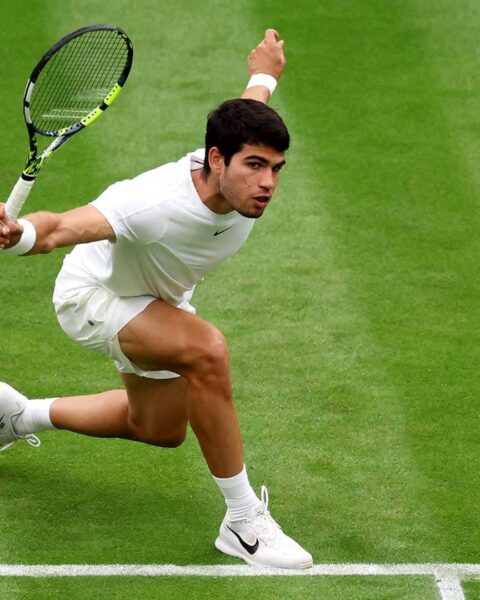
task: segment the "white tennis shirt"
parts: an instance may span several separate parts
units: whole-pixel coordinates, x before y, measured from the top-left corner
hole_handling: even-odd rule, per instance
[[[256,220],[244,217],[235,211],[225,214],[215,214],[202,202],[192,181],[191,171],[203,167],[204,150],[199,149],[176,162],[167,164],[142,174],[133,179],[121,181],[110,186],[91,204],[105,216],[116,234],[115,242],[103,241],[79,245],[65,258],[63,272],[93,280],[120,296],[152,295],[191,311],[189,302],[196,284],[215,266],[237,252],[247,239]]]

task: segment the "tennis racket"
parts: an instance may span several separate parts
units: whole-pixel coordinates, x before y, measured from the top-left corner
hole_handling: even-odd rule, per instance
[[[24,117],[29,137],[29,156],[26,164],[6,203],[6,213],[14,220],[20,212],[43,165],[66,141],[97,119],[112,103],[120,92],[129,74],[133,58],[133,46],[125,32],[119,28],[111,25],[98,24],[79,29],[65,36],[44,54],[34,69],[27,83],[23,100]],[[39,155],[36,134],[55,138]]]

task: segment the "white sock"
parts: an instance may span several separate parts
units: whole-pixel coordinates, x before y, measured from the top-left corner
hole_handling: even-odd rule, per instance
[[[224,496],[227,507],[228,517],[231,521],[240,520],[255,513],[256,509],[263,504],[259,500],[251,486],[248,478],[245,465],[238,475],[228,478],[220,478],[213,476],[214,479]]]
[[[18,435],[24,435],[48,429],[55,429],[55,428],[50,419],[50,408],[52,404],[57,398],[49,398],[51,399],[30,400],[22,413],[18,416],[17,420],[13,423],[15,431]]]

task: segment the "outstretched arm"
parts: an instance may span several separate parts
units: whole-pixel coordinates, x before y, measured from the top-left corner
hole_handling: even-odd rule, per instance
[[[279,35],[277,31],[273,29],[266,29],[264,38],[250,53],[248,57],[248,69],[249,77],[256,74],[262,73],[270,75],[278,81],[282,74],[286,64],[284,52],[284,41],[279,39]],[[256,85],[247,89],[246,88],[240,98],[257,100],[266,103],[269,101],[271,95],[267,87],[263,85]]]
[[[7,249],[16,246],[22,237],[25,229],[31,223],[34,227],[34,245],[28,251],[19,253],[28,255],[48,252],[56,248],[108,239],[113,240],[115,236],[114,231],[105,217],[95,208],[89,205],[73,209],[63,213],[54,213],[44,211],[30,214],[18,221],[10,220],[5,210],[5,205],[0,202],[0,248]]]
[[[18,221],[10,220],[5,210],[5,205],[0,202],[0,250],[12,248],[19,243],[25,228],[29,225],[25,220],[33,224],[36,238],[33,246],[27,251],[20,253],[29,255],[48,252],[56,248],[107,239],[113,240],[115,236],[113,229],[103,215],[92,206],[85,206],[62,213],[43,212],[33,213]],[[248,73],[250,77],[257,74],[265,74],[270,75],[277,81],[282,75],[286,62],[284,54],[284,41],[279,39],[279,33],[273,29],[266,29],[264,38],[250,53],[248,57]],[[245,89],[240,98],[252,99],[267,103],[271,95],[269,89],[261,84]]]

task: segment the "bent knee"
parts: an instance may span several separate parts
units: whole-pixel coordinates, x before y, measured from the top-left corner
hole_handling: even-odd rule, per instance
[[[161,438],[154,443],[154,445],[167,448],[177,448],[183,444],[186,438],[186,431],[182,434],[172,435]]]
[[[217,373],[221,373],[229,370],[230,359],[228,347],[226,340],[222,332],[210,324],[209,327],[202,338],[198,340],[198,343],[193,346],[191,353],[190,367],[192,372],[206,374]]]
[[[151,429],[147,429],[140,426],[130,426],[130,438],[143,443],[160,447],[171,448],[176,448],[182,445],[186,438],[187,432],[187,426],[186,425],[174,431],[168,432]]]

